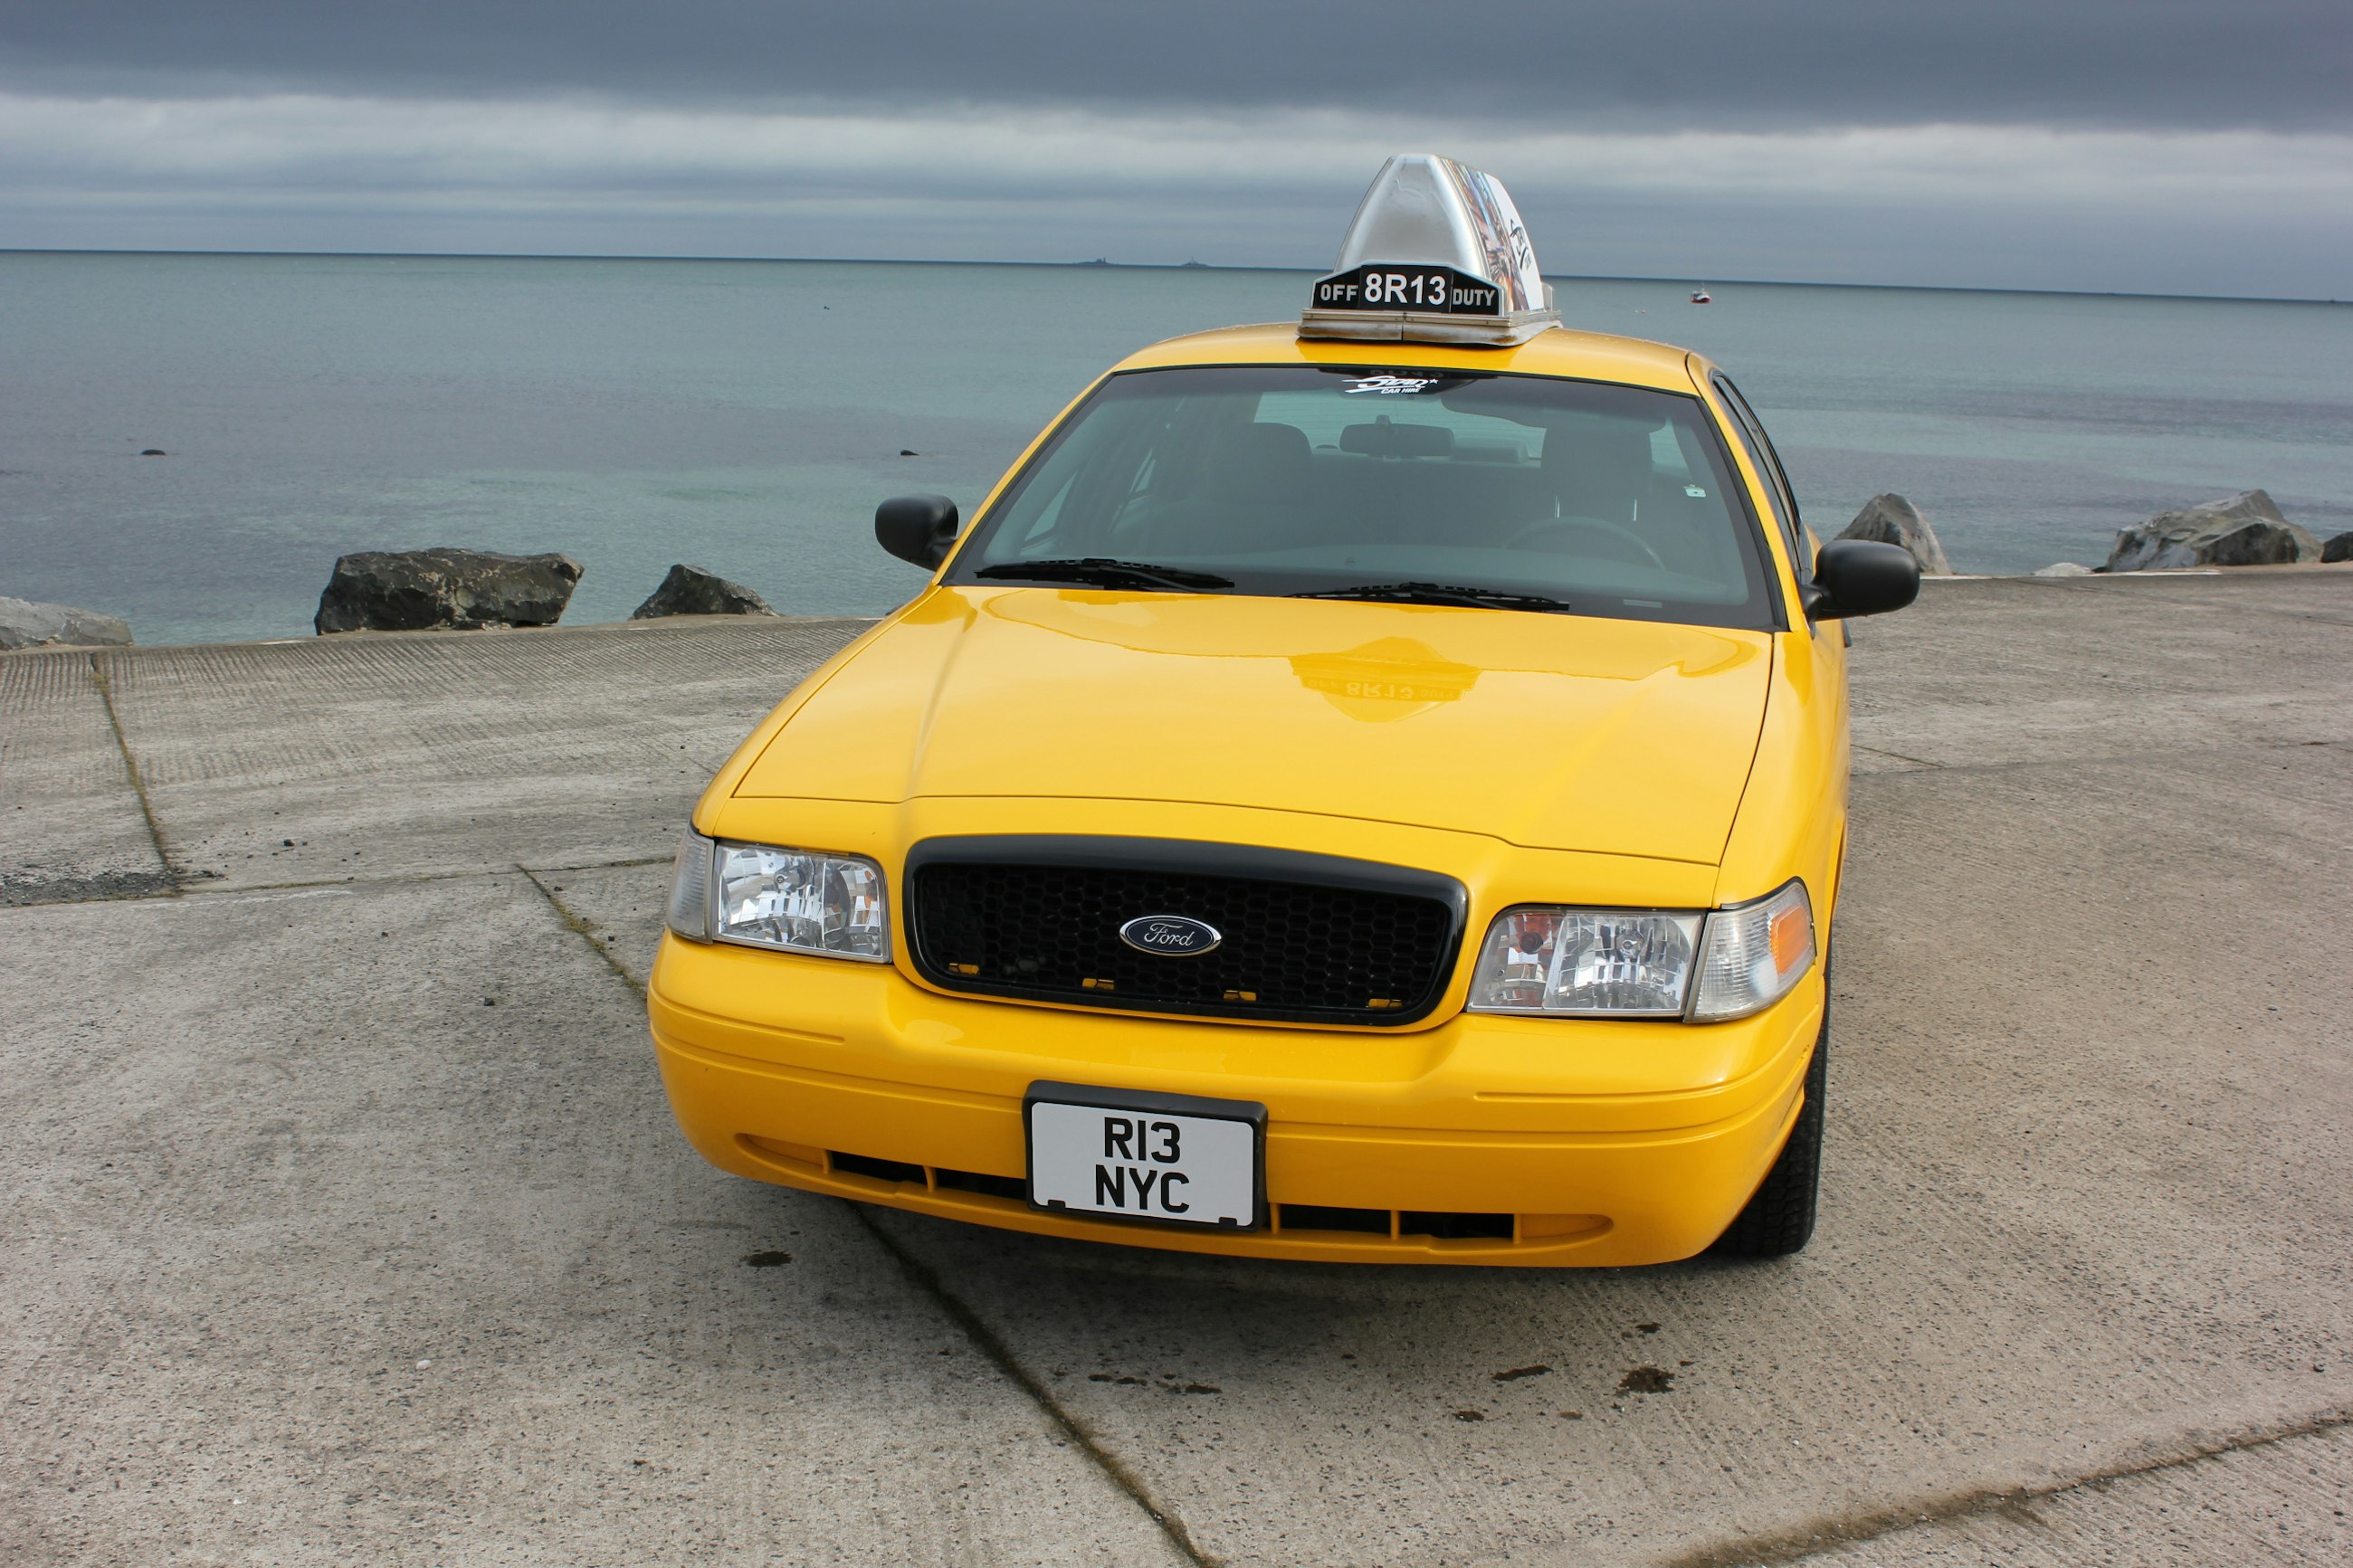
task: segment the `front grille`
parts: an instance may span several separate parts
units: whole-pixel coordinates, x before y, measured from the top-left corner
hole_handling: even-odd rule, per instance
[[[830,1152],[830,1170],[890,1183],[923,1184],[925,1181],[923,1167],[919,1164],[860,1156],[839,1152]]]
[[[1515,1215],[1506,1213],[1474,1213],[1442,1211],[1401,1211],[1280,1204],[1275,1205],[1277,1226],[1282,1233],[1335,1232],[1454,1240],[1481,1239],[1515,1240]]]
[[[1113,1009],[1306,1022],[1398,1026],[1426,1016],[1443,993],[1461,939],[1465,900],[1460,883],[1434,874],[1327,857],[1178,841],[1042,837],[926,840],[910,855],[907,883],[912,955],[920,973],[943,989]],[[1215,927],[1223,939],[1212,952],[1183,957],[1136,951],[1120,939],[1122,924],[1146,915],[1177,915]]]
[[[1313,1205],[1277,1202],[1268,1205],[1271,1223],[1261,1234],[1275,1237],[1348,1236],[1409,1247],[1430,1240],[1487,1241],[1538,1247],[1594,1236],[1609,1228],[1609,1220],[1600,1217],[1405,1210]],[[826,1173],[926,1190],[924,1195],[964,1194],[991,1200],[989,1207],[1010,1205],[1030,1209],[1026,1179],[903,1163],[832,1151],[825,1153]],[[776,1149],[762,1140],[748,1139],[755,1153]],[[1057,1218],[1092,1221],[1101,1217],[1063,1212]]]

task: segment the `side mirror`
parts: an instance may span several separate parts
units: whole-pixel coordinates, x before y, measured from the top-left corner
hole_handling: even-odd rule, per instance
[[[875,513],[875,536],[882,547],[892,556],[930,570],[936,570],[953,547],[959,531],[959,510],[949,498],[932,493],[896,497],[881,503]]]
[[[1823,545],[1818,554],[1812,584],[1806,591],[1806,611],[1810,619],[1844,618],[1879,614],[1899,609],[1912,604],[1919,592],[1920,572],[1916,559],[1906,550],[1892,543],[1858,540],[1835,540]]]

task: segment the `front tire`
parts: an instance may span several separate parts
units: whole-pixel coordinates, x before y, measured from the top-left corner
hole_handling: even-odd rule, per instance
[[[1830,1008],[1826,973],[1822,1019],[1804,1081],[1802,1107],[1781,1152],[1755,1194],[1709,1251],[1721,1256],[1755,1258],[1789,1256],[1805,1248],[1813,1231],[1817,1215],[1824,1120]]]

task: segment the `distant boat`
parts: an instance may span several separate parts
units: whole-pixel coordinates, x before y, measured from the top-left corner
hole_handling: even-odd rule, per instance
[[[1689,299],[1690,302],[1695,304],[1707,304],[1712,302],[1712,296],[1704,285],[1691,292]]]

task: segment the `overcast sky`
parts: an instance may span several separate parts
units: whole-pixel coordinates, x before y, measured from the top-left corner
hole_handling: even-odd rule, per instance
[[[2353,298],[2353,4],[2346,0],[1666,0],[1605,5],[1566,0],[1188,0],[1150,5],[1117,0],[0,0],[0,247],[868,257],[1328,266],[1364,183],[1390,151],[1440,151],[1487,167],[1514,191],[1548,272]]]

